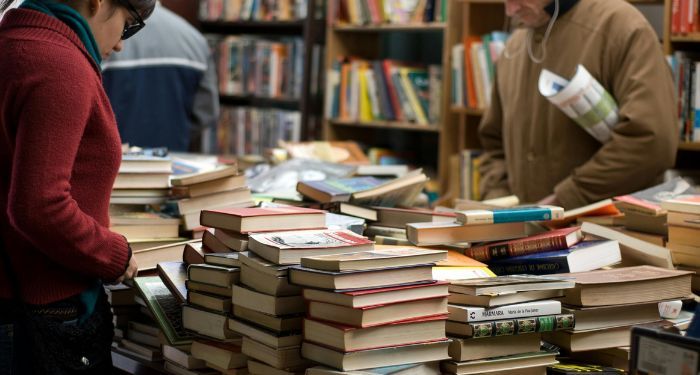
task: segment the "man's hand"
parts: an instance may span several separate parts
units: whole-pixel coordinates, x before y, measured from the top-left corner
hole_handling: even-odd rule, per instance
[[[552,194],[548,196],[537,202],[537,204],[542,205],[551,205],[558,206],[560,205],[557,198],[555,194]]]
[[[115,282],[117,284],[121,283],[126,280],[133,279],[137,274],[138,270],[138,266],[136,262],[134,257],[132,256],[129,261],[129,263],[127,269],[123,275],[118,278]]]

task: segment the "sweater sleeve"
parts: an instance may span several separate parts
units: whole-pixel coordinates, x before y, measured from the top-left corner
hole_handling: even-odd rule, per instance
[[[491,103],[483,117],[479,127],[479,136],[483,150],[479,171],[481,175],[480,192],[481,190],[481,199],[490,199],[510,195],[511,193],[508,183],[507,171],[502,137],[503,131],[502,116],[500,99],[498,89],[497,77],[495,76],[492,90]]]
[[[128,261],[128,244],[121,235],[114,233],[83,211],[71,194],[71,176],[76,156],[96,95],[96,84],[84,76],[92,72],[81,71],[76,67],[53,67],[39,77],[24,82],[18,93],[17,100],[19,104],[14,155],[8,200],[8,214],[11,225],[30,241],[36,248],[59,265],[89,277],[95,277],[108,281],[114,280],[122,274]]]
[[[619,122],[613,129],[612,138],[596,152],[590,160],[574,170],[572,174],[555,187],[555,194],[564,207],[577,207],[607,198],[640,190],[653,184],[658,177],[674,163],[678,139],[678,124],[675,109],[673,85],[670,69],[663,56],[655,34],[651,27],[636,27],[633,32],[625,34],[620,42],[611,44],[602,57],[611,68],[606,76],[609,90],[619,105]]]

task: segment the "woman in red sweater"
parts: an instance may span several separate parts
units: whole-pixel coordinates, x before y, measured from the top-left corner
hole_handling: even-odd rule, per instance
[[[0,23],[0,169],[0,374],[22,373],[62,374],[80,370],[98,374],[111,372],[110,346],[113,333],[112,318],[101,283],[120,282],[135,275],[137,267],[125,238],[109,230],[109,197],[121,160],[121,143],[113,113],[102,86],[100,68],[101,59],[122,48],[122,42],[143,27],[155,4],[155,0],[25,0],[18,9],[7,11]],[[1,14],[13,0],[0,0]]]

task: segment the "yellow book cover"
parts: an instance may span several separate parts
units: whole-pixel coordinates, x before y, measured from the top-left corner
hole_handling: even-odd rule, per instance
[[[358,75],[359,77],[359,117],[360,121],[365,122],[371,122],[373,119],[371,106],[371,102],[367,80],[367,77],[365,73],[367,69],[367,65],[363,62],[358,69],[359,73]]]
[[[428,124],[428,120],[426,115],[420,103],[417,95],[414,89],[410,79],[408,76],[412,69],[408,68],[400,68],[399,71],[401,79],[401,84],[405,92],[411,106],[411,107],[416,115],[417,122],[421,124]]]

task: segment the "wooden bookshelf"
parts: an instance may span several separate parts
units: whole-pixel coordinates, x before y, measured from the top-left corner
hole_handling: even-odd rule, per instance
[[[700,142],[681,142],[678,147],[679,150],[686,151],[700,151]]]
[[[675,43],[696,43],[700,42],[700,33],[690,33],[692,34],[680,35],[675,34],[670,36],[670,42]]]
[[[439,31],[446,28],[446,23],[441,23],[436,22],[432,23],[404,24],[386,24],[362,26],[352,25],[336,25],[332,27],[335,32],[368,32],[372,33],[377,32],[415,31],[417,32],[424,31],[428,32],[433,31]]]
[[[484,108],[474,108],[457,106],[453,106],[449,108],[451,112],[457,114],[469,115],[474,116],[482,116],[484,112]]]
[[[393,129],[398,130],[403,130],[421,132],[440,132],[440,129],[438,125],[425,125],[391,121],[382,121],[362,122],[338,120],[329,120],[329,125],[334,126],[361,127],[368,128],[377,128],[391,130]]]
[[[236,106],[247,106],[267,108],[277,108],[291,110],[299,110],[301,105],[301,100],[296,98],[276,97],[265,97],[245,95],[237,95],[221,94],[219,97],[221,104]]]

